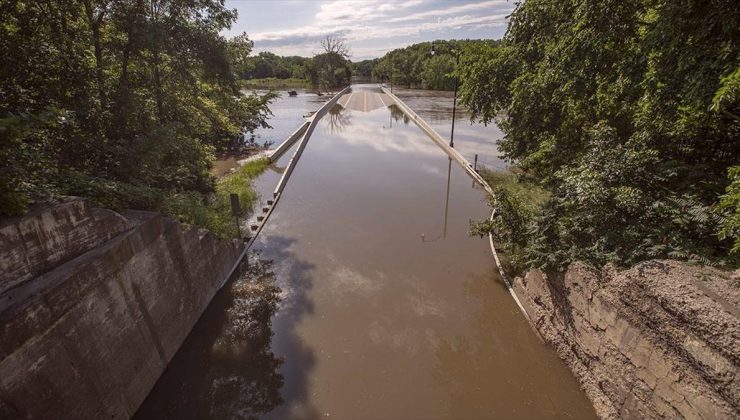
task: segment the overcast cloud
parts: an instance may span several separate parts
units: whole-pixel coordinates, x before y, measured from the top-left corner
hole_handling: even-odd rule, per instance
[[[319,41],[327,35],[343,36],[348,42],[354,61],[377,57],[392,49],[419,42],[437,39],[490,38],[498,39],[503,36],[506,26],[506,18],[514,8],[514,2],[503,0],[480,1],[422,0],[341,0],[337,1],[257,0],[227,1],[226,7],[238,9],[239,19],[225,35],[230,36],[246,32],[255,43],[255,51],[270,51],[280,55],[294,55],[309,56],[320,51]]]

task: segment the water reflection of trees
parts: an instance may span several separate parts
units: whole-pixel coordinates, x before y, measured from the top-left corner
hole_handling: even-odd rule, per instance
[[[398,105],[393,104],[388,106],[389,109],[392,117],[394,121],[398,122],[399,120],[403,120],[404,125],[408,125],[410,121],[409,117],[397,106]]]
[[[214,347],[226,363],[217,363],[212,368],[211,388],[208,397],[210,408],[210,418],[251,418],[270,411],[282,402],[280,391],[283,384],[283,377],[277,372],[283,361],[275,356],[271,350],[272,332],[271,319],[277,308],[280,289],[274,285],[275,275],[272,269],[272,262],[255,259],[250,265],[245,276],[232,284],[233,303],[226,312],[227,319],[221,334]],[[239,370],[234,369],[234,362],[242,364]]]
[[[351,117],[350,118],[351,113],[345,110],[345,108],[338,104],[336,104],[330,108],[328,114],[324,118],[327,122],[331,134],[338,134],[344,131],[344,128],[350,123]]]
[[[284,362],[271,351],[273,333],[271,319],[277,308],[280,290],[275,284],[275,275],[272,269],[272,262],[253,258],[243,275],[219,291],[137,413],[136,418],[180,418],[184,419],[229,418],[254,418],[269,412],[282,403],[281,390],[285,378],[277,371]]]

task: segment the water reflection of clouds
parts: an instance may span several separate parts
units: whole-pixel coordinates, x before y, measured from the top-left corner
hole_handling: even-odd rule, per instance
[[[385,109],[368,112],[373,116],[351,119],[352,111],[348,109],[342,109],[324,117],[323,127],[331,134],[340,137],[350,145],[371,147],[377,151],[385,153],[390,152],[419,156],[424,155],[428,156],[441,155],[442,150],[396,107],[392,106]],[[490,168],[504,170],[509,166],[501,157],[496,141],[503,136],[498,127],[476,124],[458,124],[455,129],[455,148],[472,163],[476,154],[479,154],[479,164]],[[449,136],[450,126],[437,123],[431,126],[445,138]],[[434,174],[441,174],[438,169],[428,165],[422,169]]]
[[[369,113],[373,117],[359,118],[352,120],[351,128],[343,131],[332,133],[351,145],[358,146],[368,146],[380,152],[392,152],[413,155],[439,155],[443,153],[438,146],[414,125],[409,127],[401,126],[395,126],[391,129],[385,118],[388,114],[387,108]],[[344,109],[344,113],[352,113]],[[379,127],[385,127],[386,131]],[[419,141],[421,137],[425,141]]]
[[[472,163],[476,154],[478,154],[480,163],[490,168],[505,169],[509,166],[501,157],[501,153],[498,149],[498,142],[504,135],[498,126],[492,123],[487,125],[470,122],[470,113],[458,104],[455,121],[455,148]],[[399,89],[397,95],[411,108],[436,130],[442,137],[449,138],[451,129],[453,100],[452,92],[444,92],[407,89]]]

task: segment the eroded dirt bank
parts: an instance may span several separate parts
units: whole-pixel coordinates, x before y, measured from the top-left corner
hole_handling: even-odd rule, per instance
[[[554,346],[584,387],[601,418],[643,418],[647,417],[692,418],[740,418],[740,387],[738,381],[740,353],[740,290],[738,274],[671,261],[647,261],[622,272],[608,267],[601,273],[595,273],[582,264],[575,264],[564,274],[547,274],[534,270],[515,280],[515,288],[533,322],[543,338]]]

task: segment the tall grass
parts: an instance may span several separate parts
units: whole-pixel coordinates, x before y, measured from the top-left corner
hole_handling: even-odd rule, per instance
[[[480,174],[488,183],[493,188],[499,187],[518,198],[529,206],[537,209],[541,208],[550,195],[548,191],[536,184],[527,180],[527,178],[519,174],[507,171],[495,171],[487,169],[482,169]]]
[[[269,166],[269,160],[265,158],[250,162],[238,168],[236,172],[223,177],[217,182],[215,194],[208,200],[204,200],[202,196],[196,193],[178,193],[170,195],[163,204],[161,211],[177,219],[182,223],[202,227],[223,238],[237,238],[237,228],[231,211],[230,198],[231,193],[238,194],[240,205],[243,215],[251,213],[255,202],[260,196],[253,186],[253,180]]]

